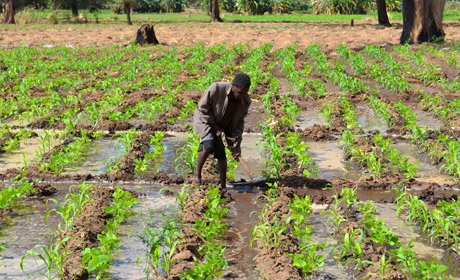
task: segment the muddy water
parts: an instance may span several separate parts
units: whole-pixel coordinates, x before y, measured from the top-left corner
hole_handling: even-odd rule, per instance
[[[361,176],[361,172],[355,170],[352,165],[348,162],[343,162],[343,150],[338,146],[337,142],[332,143],[326,142],[307,142],[311,147],[309,152],[312,156],[312,160],[318,164],[315,167],[319,169],[318,178],[329,180],[334,178],[339,177],[352,180],[353,179],[359,179]]]
[[[425,111],[419,108],[414,108],[413,107],[412,112],[417,114],[417,123],[415,123],[419,126],[425,126],[430,127],[434,129],[440,129],[443,125],[441,121],[434,117],[433,117],[431,112]]]
[[[375,115],[375,113],[372,109],[365,105],[360,104],[356,106],[356,112],[358,124],[360,125],[365,132],[373,130],[377,130],[383,133],[388,129],[388,127],[385,121],[381,118]]]
[[[11,126],[16,126],[20,127],[23,126],[27,126],[30,122],[26,119],[22,120],[16,119],[14,119],[10,117],[11,118],[4,120],[6,119],[0,120],[0,124],[5,124]]]
[[[15,168],[19,167],[24,166],[24,156],[28,163],[32,161],[36,158],[36,152],[41,145],[39,138],[31,138],[29,139],[25,139],[20,141],[19,149],[11,151],[12,152],[5,153],[0,156],[0,172],[3,172],[10,168]]]
[[[424,158],[420,157],[415,146],[411,145],[407,143],[400,143],[396,144],[389,145],[394,148],[401,154],[406,154],[408,158],[410,163],[415,163],[418,165],[419,169],[418,173],[416,174],[416,178],[427,182],[435,182],[439,184],[449,184],[453,183],[452,179],[450,176],[439,173],[439,167],[431,164],[429,159]]]
[[[335,279],[339,280],[346,279],[352,279],[351,275],[347,275],[344,271],[342,264],[336,259],[334,253],[332,254],[329,253],[332,249],[335,242],[333,238],[330,238],[334,230],[327,224],[328,215],[321,212],[326,208],[326,205],[312,205],[313,212],[311,218],[311,223],[313,227],[313,232],[314,236],[313,240],[320,242],[324,242],[326,239],[326,246],[323,250],[318,252],[320,254],[326,257],[324,261],[324,266],[318,269],[317,277],[313,279]]]
[[[255,266],[253,259],[258,252],[249,248],[251,230],[258,223],[258,215],[254,214],[250,215],[252,211],[259,211],[263,208],[261,203],[253,204],[258,193],[248,190],[231,191],[234,202],[230,204],[228,216],[224,221],[228,226],[228,230],[223,238],[223,244],[227,247],[224,259],[228,262],[228,266],[225,268],[221,278],[224,279],[228,278],[239,279],[258,279],[258,272],[254,270]]]
[[[262,176],[263,164],[263,160],[260,154],[260,145],[258,144],[260,141],[260,134],[251,134],[243,134],[243,139],[241,145],[242,157],[250,168],[254,175],[255,176]],[[246,180],[250,180],[249,177],[241,166],[242,165],[238,165],[236,169],[235,176],[235,181],[239,181],[242,179]]]
[[[431,245],[429,240],[419,234],[419,230],[415,227],[404,221],[404,219],[397,215],[396,210],[397,210],[397,206],[393,204],[385,204],[375,203],[376,209],[377,209],[376,214],[381,220],[385,220],[385,224],[399,237],[399,241],[407,245],[411,240],[414,247],[410,249],[415,252],[417,256],[417,259],[429,262],[435,262],[449,267],[448,272],[450,274],[456,279],[460,279],[460,266],[452,260],[452,259],[445,250],[439,248]]]
[[[123,142],[115,143],[115,141],[109,140],[97,140],[90,144],[86,157],[76,163],[71,167],[66,169],[66,173],[85,173],[96,174],[107,171],[106,167],[106,163],[111,157],[116,158],[120,156],[124,146]],[[156,173],[158,170],[166,172],[168,175],[175,176],[175,171],[173,161],[176,157],[176,150],[183,145],[179,142],[188,135],[185,133],[167,133],[161,143],[167,147],[163,155],[162,165],[154,170],[152,169],[145,172],[145,174]]]
[[[175,201],[174,197],[160,197],[159,192],[162,188],[168,186],[159,184],[157,185],[123,185],[124,188],[142,193],[142,196],[138,198],[140,202],[134,210],[135,214],[126,220],[119,228],[119,236],[123,240],[118,244],[122,246],[112,255],[113,261],[110,267],[104,276],[104,279],[141,279],[145,277],[143,270],[145,263],[145,256],[147,248],[137,236],[143,232],[144,226],[144,221],[149,218],[149,214],[154,208],[157,212],[164,210],[168,207],[167,214],[174,210]],[[136,263],[140,257],[139,264]]]
[[[56,207],[56,204],[51,202],[46,205],[46,199],[28,199],[19,203],[18,209],[15,209],[16,214],[7,216],[1,223],[1,230],[0,243],[6,245],[5,250],[0,253],[0,279],[27,279],[27,275],[21,271],[20,266],[21,258],[30,251],[37,244],[49,245],[49,239],[45,238],[45,234],[51,229],[56,229],[58,223],[62,220],[55,214],[50,214],[46,223],[46,213],[51,209]],[[45,265],[37,258],[27,257],[24,262],[25,272],[29,274],[39,271],[45,271]],[[60,192],[51,198],[62,202],[65,195],[68,191],[69,186],[61,185],[62,186],[54,185]],[[36,279],[44,279],[42,277]]]
[[[1,222],[1,229],[0,244],[6,244],[6,249],[0,253],[0,279],[27,279],[27,275],[21,271],[20,266],[21,258],[30,251],[37,244],[43,244],[47,246],[49,239],[45,238],[45,234],[51,229],[56,229],[58,224],[62,220],[53,212],[46,223],[46,213],[57,205],[51,202],[46,205],[46,199],[29,199],[22,202],[16,210],[17,214],[10,215]],[[145,254],[145,246],[136,236],[143,231],[142,220],[147,219],[150,209],[163,209],[168,205],[173,205],[174,197],[159,197],[159,189],[167,186],[157,185],[124,185],[127,190],[134,190],[143,194],[139,197],[140,203],[135,210],[136,214],[131,217],[119,227],[121,241],[119,250],[113,256],[114,260],[105,279],[142,279],[145,275],[141,268],[145,262],[142,257],[137,267],[137,259]],[[45,266],[36,257],[36,262],[31,256],[24,260],[24,267],[27,274],[45,270]],[[53,185],[60,191],[56,196],[50,197],[62,202],[68,191],[69,185]],[[43,279],[43,277],[31,278],[34,279]]]
[[[187,133],[178,133],[170,134],[172,133],[167,133],[161,142],[166,148],[163,154],[162,164],[159,168],[159,170],[165,172],[171,176],[176,176],[174,160],[177,156],[176,151],[186,143],[181,142],[187,135]]]
[[[124,146],[122,142],[118,143],[118,148],[115,144],[115,141],[107,140],[98,140],[92,142],[89,146],[86,156],[81,159],[70,167],[66,168],[64,173],[71,173],[69,174],[78,173],[89,173],[94,175],[103,172],[107,172],[106,163],[111,157],[119,157]]]
[[[307,110],[302,110],[296,120],[296,127],[302,128],[306,128],[312,126],[316,124],[323,125],[325,124],[324,117],[321,115],[316,107],[312,107]]]

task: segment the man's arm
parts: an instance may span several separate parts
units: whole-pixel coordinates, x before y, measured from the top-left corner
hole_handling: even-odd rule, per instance
[[[248,98],[248,104],[243,113],[241,117],[237,123],[233,131],[232,132],[232,137],[238,137],[242,138],[243,130],[244,132],[245,121],[245,117],[247,116],[250,104],[251,104],[251,100]]]
[[[214,116],[212,108],[213,96],[216,90],[216,85],[214,82],[205,92],[199,101],[197,105],[198,116],[201,122],[210,126],[214,125]]]
[[[201,98],[197,105],[198,117],[202,125],[208,126],[215,132],[218,137],[223,130],[215,123],[214,115],[212,105],[213,107],[213,101],[215,94],[217,90],[217,84],[213,82],[205,92]]]
[[[237,160],[241,155],[241,147],[240,147],[245,124],[245,120],[244,120],[247,114],[247,110],[244,115],[239,121],[236,126],[232,134],[232,137],[237,138],[239,138],[238,145],[233,149],[231,149],[232,154],[234,159]]]

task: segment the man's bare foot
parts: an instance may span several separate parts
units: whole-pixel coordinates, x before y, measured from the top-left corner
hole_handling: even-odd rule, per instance
[[[192,185],[200,186],[202,185],[201,178],[200,178],[197,176],[193,176]]]

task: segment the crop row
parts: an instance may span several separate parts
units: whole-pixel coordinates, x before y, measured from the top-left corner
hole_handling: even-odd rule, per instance
[[[54,203],[58,206],[48,211],[46,218],[52,213],[59,215],[62,219],[57,228],[47,233],[49,240],[48,245],[38,244],[27,254],[21,259],[21,269],[24,270],[23,261],[30,256],[37,258],[45,265],[47,270],[35,272],[28,276],[40,275],[48,279],[54,279],[57,275],[62,278],[68,277],[73,278],[82,278],[93,272],[98,280],[108,268],[113,254],[119,247],[118,229],[120,224],[131,215],[130,209],[138,202],[130,193],[119,188],[109,190],[103,189],[84,183],[80,185],[71,187],[63,202],[53,199],[47,200]],[[95,242],[91,240],[91,236],[96,236],[100,247],[96,246]],[[88,222],[96,224],[88,228]]]
[[[313,240],[314,235],[312,234],[313,228],[309,221],[312,212],[310,198],[309,196],[300,197],[287,191],[276,182],[270,186],[270,187],[262,197],[266,202],[263,209],[257,213],[259,217],[258,224],[252,229],[250,246],[253,248],[255,243],[260,253],[256,257],[256,262],[263,262],[265,266],[274,266],[278,265],[277,260],[288,256],[291,260],[292,265],[300,271],[301,275],[297,274],[291,275],[292,279],[303,279],[316,272],[318,268],[324,265],[325,256],[319,254],[318,251],[324,248],[325,244]],[[289,205],[288,209],[282,210],[275,205]],[[293,271],[288,267],[283,267],[284,270]],[[262,275],[266,273],[261,269]],[[269,275],[273,278],[277,275]]]
[[[375,215],[376,209],[372,201],[365,203],[360,203],[356,196],[356,189],[349,189],[345,188],[338,194],[333,197],[335,201],[334,208],[329,210],[329,222],[335,229],[336,244],[334,246],[333,251],[337,251],[340,259],[344,261],[345,265],[349,265],[352,269],[354,274],[360,273],[361,277],[366,277],[375,276],[379,279],[386,279],[389,277],[400,277],[404,276],[409,279],[446,279],[446,274],[447,266],[437,264],[436,262],[428,262],[417,260],[415,252],[411,250],[411,243],[407,244],[401,243],[397,235],[381,220]],[[380,258],[377,262],[370,258],[372,251],[377,252]],[[356,215],[361,215],[362,219],[356,220]],[[369,269],[374,266],[377,269]],[[370,251],[369,248],[375,248]]]
[[[310,148],[292,128],[300,111],[292,93],[281,93],[281,80],[272,73],[278,66],[299,96],[316,93],[319,98],[327,95],[324,83],[309,77],[315,71],[348,95],[325,105],[322,111],[329,123],[333,116],[342,117],[347,129],[343,134],[343,141],[353,157],[365,164],[374,175],[383,174],[383,167],[396,166],[411,179],[416,172],[416,166],[409,164],[408,159],[389,146],[389,140],[378,134],[365,142],[374,149],[369,153],[356,143],[355,135],[361,132],[354,108],[348,97],[361,93],[368,93],[369,88],[363,81],[347,73],[345,61],[335,61],[332,65],[318,45],[309,46],[305,54],[313,63],[304,63],[302,70],[297,70],[295,45],[273,53],[280,62],[274,61],[269,64],[266,72],[260,70],[265,57],[273,55],[272,45],[268,44],[249,51],[242,45],[230,49],[220,46],[209,48],[199,45],[180,52],[174,49],[167,51],[157,50],[152,54],[134,47],[120,52],[113,49],[105,50],[107,57],[99,64],[87,64],[77,75],[84,77],[70,82],[75,72],[73,59],[79,52],[69,54],[63,50],[52,50],[61,55],[56,65],[50,62],[51,68],[44,63],[32,69],[23,66],[44,54],[54,57],[55,53],[35,50],[23,59],[23,63],[15,68],[9,64],[7,73],[2,76],[5,94],[18,92],[17,99],[7,97],[0,99],[4,118],[26,120],[30,123],[36,118],[44,118],[50,126],[63,122],[65,129],[61,131],[45,130],[40,139],[42,148],[35,162],[41,172],[62,173],[64,169],[84,156],[89,144],[102,136],[99,124],[107,120],[114,122],[126,123],[133,119],[157,122],[171,109],[178,106],[177,101],[184,90],[204,90],[211,82],[225,78],[239,68],[253,76],[253,93],[262,84],[268,84],[268,91],[259,97],[267,114],[266,120],[260,120],[261,136],[261,153],[264,160],[264,175],[271,179],[279,178],[284,170],[292,167],[308,177],[317,172],[308,152]],[[297,238],[298,250],[290,255],[294,265],[307,275],[320,265],[322,257],[315,253],[320,244],[311,247],[311,227],[307,225],[310,203],[306,198],[290,200],[290,216],[279,220],[261,221],[253,235],[255,241],[267,242],[264,248],[271,251],[273,240],[270,229],[277,228],[282,234],[291,233]],[[198,249],[201,255],[184,276],[192,279],[218,275],[225,265],[222,259],[225,249],[215,241],[225,227],[220,221],[226,212],[217,190],[211,187],[203,200],[207,206],[202,222],[194,221],[192,232],[197,233],[206,243]],[[132,129],[110,135],[120,153],[119,157],[106,160],[105,168],[110,175],[122,170],[131,174],[140,174],[159,159],[164,149],[160,142],[165,133],[148,131],[142,132]],[[373,46],[363,50],[363,54],[377,60],[366,62],[363,55],[354,54],[345,48],[338,50],[339,56],[347,60],[357,74],[365,74],[398,93],[410,87],[395,88],[389,83],[402,84],[397,81],[391,82],[386,75],[398,76],[408,69],[378,47]],[[180,239],[178,224],[173,222],[160,229],[161,240],[156,240],[149,261],[157,273],[170,273],[173,264],[172,254]],[[116,249],[116,227],[108,224],[100,239],[101,247],[86,248],[83,252],[83,266],[100,276],[108,265],[111,250]],[[401,102],[390,105],[369,94],[368,99],[373,109],[386,120],[389,126],[402,126],[410,132],[416,130],[416,116]],[[197,139],[188,126],[190,133],[177,158],[178,167],[185,175],[194,170]],[[363,207],[364,222],[369,227],[360,236],[373,239],[376,244],[380,244],[372,234],[377,229],[387,231],[373,216],[375,209],[371,205]],[[455,139],[440,135],[438,143],[448,148],[441,153],[450,168],[455,168]],[[418,265],[428,266],[410,257],[402,269],[413,275],[439,275],[444,267],[431,267],[429,272],[412,269]],[[78,212],[64,212],[75,207],[64,201],[55,212],[64,217],[66,231],[73,229],[71,219],[80,217]],[[419,55],[400,48],[400,55],[409,57],[418,68],[412,74],[422,79],[425,66],[434,68],[421,60]],[[172,124],[186,119],[194,108],[193,100],[188,100],[182,111],[164,121]],[[153,85],[155,93],[133,103],[129,102],[132,92]],[[392,251],[383,255],[380,267],[384,271],[391,259],[403,263]],[[32,87],[41,87],[48,93],[47,97],[30,98],[27,94]],[[109,91],[96,100],[88,99],[85,94],[91,91]],[[231,65],[235,58],[243,53],[248,57],[241,65]],[[13,137],[18,141],[33,136],[22,130]],[[66,78],[62,79],[49,75],[61,70]],[[3,126],[5,139],[11,135],[11,127]],[[236,166],[234,162],[229,165],[229,178]],[[109,208],[110,215],[121,215],[115,209]],[[63,238],[60,248],[70,240]],[[15,187],[3,189],[16,191],[22,190]],[[89,125],[83,130],[77,124]],[[27,187],[29,182],[21,181],[21,185]],[[25,108],[35,108],[27,114]],[[66,95],[71,90],[79,93]],[[360,231],[348,233],[357,236]],[[127,157],[135,152],[136,158]],[[13,193],[4,200],[18,195]],[[21,80],[21,75],[31,78]],[[8,56],[2,52],[2,60]],[[408,250],[401,253],[412,255]],[[134,59],[124,60],[131,55]],[[61,143],[54,147],[56,140]],[[82,189],[80,193],[89,192]],[[275,256],[279,255],[275,248]],[[85,89],[80,88],[85,83]]]

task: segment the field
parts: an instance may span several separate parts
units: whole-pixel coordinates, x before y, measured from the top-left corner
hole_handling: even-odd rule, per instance
[[[460,279],[460,205],[458,200],[460,172],[460,74],[459,22],[446,22],[447,43],[410,46],[398,45],[402,22],[395,21],[392,28],[379,28],[370,19],[362,19],[349,26],[349,22],[313,23],[162,23],[155,27],[162,45],[145,47],[129,44],[135,33],[135,27],[118,27],[51,29],[1,29],[0,74],[0,276],[4,279],[88,279],[210,279]],[[252,103],[246,122],[241,154],[255,173],[269,178],[266,183],[244,184],[249,178],[234,160],[229,159],[228,190],[220,192],[215,159],[209,159],[204,168],[204,186],[191,186],[199,140],[190,125],[194,109],[205,89],[214,81],[229,80],[238,72],[246,72],[252,79],[250,94]]]

